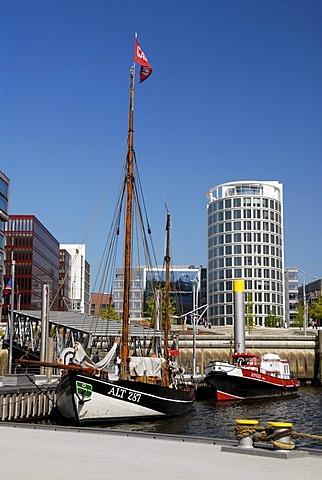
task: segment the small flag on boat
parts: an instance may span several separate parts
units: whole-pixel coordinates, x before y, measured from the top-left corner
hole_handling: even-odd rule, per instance
[[[3,291],[3,295],[1,296],[5,297],[7,295],[11,293],[12,287],[12,279],[11,277],[8,281],[6,286]]]
[[[137,38],[135,38],[135,42],[134,59],[135,62],[141,65],[140,74],[140,84],[144,81],[150,76],[152,72],[152,68],[148,61],[148,60],[138,43]]]
[[[179,355],[179,351],[176,349],[172,349],[170,350],[169,348],[168,353],[169,356],[178,357]]]

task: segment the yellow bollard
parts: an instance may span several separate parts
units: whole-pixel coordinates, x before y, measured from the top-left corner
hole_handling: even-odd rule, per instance
[[[273,427],[273,432],[279,435],[277,439],[273,441],[273,447],[277,450],[291,450],[295,448],[294,442],[290,441],[289,429],[291,429],[293,425],[292,423],[278,422],[266,422],[269,426]],[[285,431],[285,435],[281,435],[284,433]]]
[[[238,446],[242,448],[253,448],[253,444],[252,433],[251,433],[246,436],[241,437],[243,438],[238,438]],[[250,426],[258,425],[259,422],[256,420],[238,419],[240,420],[235,420],[236,425],[239,426],[245,426],[245,430],[247,430],[247,426],[252,427]]]

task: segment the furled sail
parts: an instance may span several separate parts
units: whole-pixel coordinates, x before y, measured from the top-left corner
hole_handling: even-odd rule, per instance
[[[84,367],[93,368],[97,370],[102,370],[106,368],[110,363],[116,352],[119,342],[116,341],[111,348],[107,353],[103,359],[96,363],[92,361],[85,351],[83,347],[79,342],[75,342],[74,352],[74,356],[72,362]]]

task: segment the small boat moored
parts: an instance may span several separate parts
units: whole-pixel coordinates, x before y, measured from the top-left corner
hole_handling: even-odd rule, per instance
[[[245,299],[244,284],[243,280],[234,280],[234,309],[235,313],[234,324],[234,352],[231,356],[231,362],[215,361],[209,362],[205,370],[205,383],[215,389],[215,393],[217,401],[224,401],[267,398],[295,394],[299,387],[299,383],[294,374],[290,372],[290,366],[288,361],[280,358],[279,355],[272,353],[267,353],[261,356],[250,353],[245,353]]]
[[[269,353],[259,356],[249,353],[236,353],[232,355],[232,362],[212,361],[206,366],[206,371],[205,382],[210,386],[214,388],[216,393],[216,400],[221,401],[254,399],[285,396],[296,393],[299,387],[299,383],[294,374],[290,372],[289,361],[280,358],[277,354]]]

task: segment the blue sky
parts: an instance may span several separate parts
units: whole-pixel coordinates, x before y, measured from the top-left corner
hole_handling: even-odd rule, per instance
[[[157,254],[162,264],[163,257],[165,214],[163,196],[167,201],[172,217],[172,264],[206,265],[206,193],[213,186],[233,180],[279,180],[284,187],[285,266],[296,266],[314,276],[322,277],[321,165],[322,3],[317,0],[163,0],[158,2],[149,0],[2,0],[0,4],[1,30],[0,55],[0,168],[11,180],[11,214],[34,214],[61,243],[79,243],[86,239],[87,257],[95,277],[115,203],[115,192],[119,186],[121,165],[125,157],[128,120],[129,70],[133,62],[134,33],[138,31],[139,41],[153,68],[153,74],[146,82],[135,86],[135,148]],[[97,212],[97,220],[90,230],[90,225]]]

